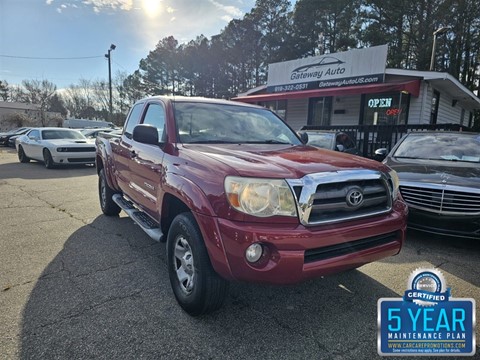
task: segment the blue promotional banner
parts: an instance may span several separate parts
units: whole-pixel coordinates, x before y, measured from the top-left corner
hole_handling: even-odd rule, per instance
[[[475,339],[474,326],[475,303],[474,299],[452,299],[446,302],[442,302],[435,306],[430,307],[418,305],[412,302],[408,302],[395,298],[383,298],[378,301],[378,354],[383,355],[427,355],[431,356],[452,355],[475,355]]]
[[[403,298],[382,298],[378,300],[377,309],[378,332],[377,347],[379,355],[415,356],[473,356],[476,351],[475,322],[475,299],[450,298],[451,289],[447,287],[445,276],[437,269],[427,269],[419,268],[412,272],[407,283],[407,289],[404,294]]]

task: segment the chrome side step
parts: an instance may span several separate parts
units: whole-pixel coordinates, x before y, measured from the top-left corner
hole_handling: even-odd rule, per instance
[[[147,233],[153,240],[162,242],[164,237],[158,223],[157,223],[145,213],[136,208],[133,203],[126,199],[120,194],[115,194],[112,198],[115,203],[138,225],[140,226],[143,231]]]

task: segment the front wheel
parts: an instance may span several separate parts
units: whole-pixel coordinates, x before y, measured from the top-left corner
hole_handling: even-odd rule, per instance
[[[23,163],[28,163],[30,160],[31,159],[27,157],[22,146],[19,146],[18,149],[18,157],[20,162]]]
[[[99,173],[99,178],[98,185],[100,206],[103,213],[108,216],[116,216],[120,213],[121,209],[113,200],[112,198],[115,193],[115,191],[108,186],[104,169],[101,169]]]
[[[167,251],[169,275],[171,286],[177,300],[181,307],[189,314],[193,316],[197,316],[213,312],[221,307],[227,294],[229,283],[218,275],[214,270],[211,264],[201,233],[195,220],[191,213],[183,213],[176,216],[172,223],[168,233],[167,246]]]
[[[55,164],[52,157],[50,152],[48,149],[44,149],[43,152],[44,163],[46,168],[49,169],[51,169],[55,167]]]

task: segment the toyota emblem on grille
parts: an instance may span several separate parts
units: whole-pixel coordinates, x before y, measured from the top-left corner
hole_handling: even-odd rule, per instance
[[[363,203],[364,197],[363,199],[363,194],[360,188],[351,188],[347,193],[346,198],[346,202],[348,206],[353,207],[358,207]]]

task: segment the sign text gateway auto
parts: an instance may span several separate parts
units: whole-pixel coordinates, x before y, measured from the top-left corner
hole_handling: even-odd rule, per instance
[[[272,93],[279,92],[309,90],[321,88],[360,85],[383,82],[384,80],[385,67],[388,47],[386,45],[362,49],[357,49],[341,53],[329,54],[272,64],[269,65],[267,85],[267,91]]]

